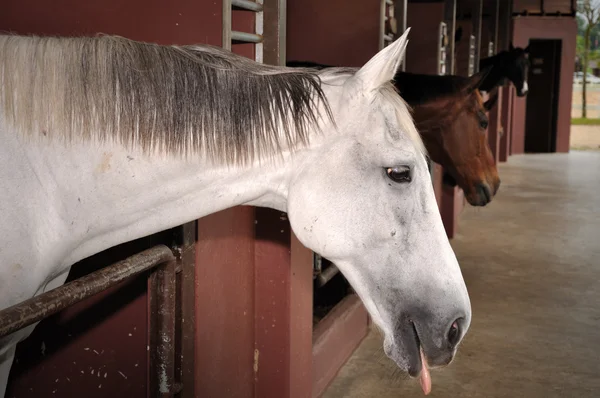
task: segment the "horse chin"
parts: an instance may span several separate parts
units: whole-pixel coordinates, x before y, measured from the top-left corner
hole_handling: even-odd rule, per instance
[[[411,378],[415,378],[419,376],[422,370],[422,366],[420,354],[420,343],[415,331],[411,329],[412,330],[401,333],[403,335],[396,337],[403,340],[402,343],[402,349],[393,341],[394,339],[387,336],[384,341],[384,351],[387,357],[391,359],[400,369],[408,374]]]

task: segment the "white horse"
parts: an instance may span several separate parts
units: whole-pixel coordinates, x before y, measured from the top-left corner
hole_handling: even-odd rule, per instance
[[[471,321],[470,303],[461,272],[443,228],[429,176],[423,146],[407,108],[390,83],[406,49],[407,33],[380,52],[356,73],[334,68],[322,72],[262,65],[210,46],[162,46],[113,37],[76,38],[0,37],[0,310],[63,284],[73,263],[117,244],[162,231],[236,205],[265,206],[287,212],[294,233],[305,246],[333,261],[353,286],[385,337],[384,351],[402,369],[420,380],[426,394],[430,388],[429,367],[449,364]],[[16,344],[31,333],[33,326],[0,339],[0,391],[5,391]]]

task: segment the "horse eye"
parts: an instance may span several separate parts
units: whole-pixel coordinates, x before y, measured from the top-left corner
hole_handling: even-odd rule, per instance
[[[406,166],[401,166],[397,167],[390,167],[386,168],[386,173],[389,178],[393,181],[399,183],[408,183],[412,181],[411,171],[410,167]]]
[[[488,121],[484,120],[480,122],[480,124],[481,128],[486,129],[488,128]]]

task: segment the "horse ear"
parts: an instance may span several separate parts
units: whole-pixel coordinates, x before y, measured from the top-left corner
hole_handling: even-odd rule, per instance
[[[484,104],[484,108],[488,111],[492,109],[496,103],[498,99],[499,93],[498,95],[498,90],[494,90],[494,92],[488,99]]]
[[[494,66],[488,66],[470,77],[464,89],[466,92],[470,93],[479,88],[479,87],[487,76],[493,67]]]
[[[354,76],[351,80],[361,82],[363,89],[370,91],[376,90],[386,83],[392,81],[403,59],[408,41],[407,37],[410,30],[409,27],[401,37],[380,51],[367,62]]]
[[[512,41],[510,41],[509,46],[509,50],[512,51],[516,48],[514,47]]]
[[[525,53],[529,53],[530,47],[530,45],[528,45],[524,50]]]

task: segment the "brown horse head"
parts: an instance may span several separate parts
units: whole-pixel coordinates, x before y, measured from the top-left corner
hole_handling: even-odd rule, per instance
[[[414,119],[432,160],[442,165],[448,175],[445,181],[453,181],[463,189],[468,202],[474,206],[484,206],[492,200],[500,185],[500,181],[486,134],[488,123],[487,111],[494,105],[497,93],[485,103],[478,88],[487,72],[485,70],[468,78],[456,76],[435,76],[401,73],[396,76],[396,84],[402,96],[413,108]]]

